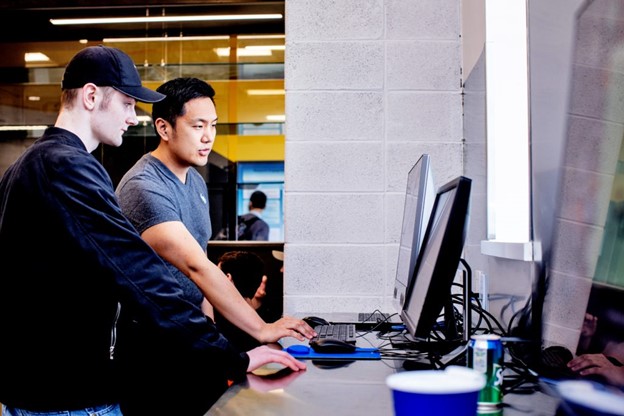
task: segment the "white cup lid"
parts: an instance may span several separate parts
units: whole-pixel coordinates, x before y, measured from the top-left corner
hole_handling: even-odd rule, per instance
[[[479,391],[484,387],[486,382],[485,377],[482,373],[467,367],[450,366],[443,370],[424,370],[408,371],[392,374],[386,378],[386,384],[391,389],[405,392],[431,394],[448,394],[463,393]]]
[[[614,415],[624,415],[624,394],[613,392],[604,386],[600,386],[593,382],[582,380],[568,380],[557,383],[557,388],[562,397],[565,401],[579,405],[597,411]]]

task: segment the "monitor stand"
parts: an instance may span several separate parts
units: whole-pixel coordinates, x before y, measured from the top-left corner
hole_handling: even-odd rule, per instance
[[[451,356],[445,358],[450,359],[444,366],[461,361],[471,336],[471,327],[472,323],[471,316],[471,298],[472,272],[470,267],[465,260],[461,257],[460,262],[463,268],[462,272],[463,276],[463,315],[463,320],[461,334],[457,327],[457,322],[454,312],[454,308],[451,294],[449,294],[449,299],[444,311],[445,328],[442,332],[445,338],[444,340],[422,340],[391,342],[394,348],[418,351],[433,356],[442,357],[451,354]]]

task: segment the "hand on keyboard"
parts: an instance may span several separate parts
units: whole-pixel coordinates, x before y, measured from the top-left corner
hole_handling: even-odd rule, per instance
[[[537,370],[540,376],[555,380],[572,379],[579,378],[578,374],[571,370],[567,365],[568,362],[573,359],[573,354],[566,348],[562,346],[553,346],[545,348],[541,351],[539,367]]]

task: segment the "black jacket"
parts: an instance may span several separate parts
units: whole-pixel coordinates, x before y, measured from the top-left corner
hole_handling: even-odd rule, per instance
[[[0,312],[0,401],[6,405],[44,411],[79,408],[118,401],[119,371],[115,361],[116,324],[119,303],[122,311],[129,310],[133,322],[167,340],[178,352],[197,358],[197,364],[209,368],[214,376],[238,379],[244,375],[249,361],[248,355],[236,351],[204,316],[201,310],[183,298],[182,291],[160,258],[140,237],[120,211],[109,175],[74,134],[59,128],[50,128],[5,173],[0,183]]]

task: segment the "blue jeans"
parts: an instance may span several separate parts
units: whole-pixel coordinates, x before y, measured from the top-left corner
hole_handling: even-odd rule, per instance
[[[123,416],[118,404],[112,405],[103,405],[79,410],[63,411],[53,411],[47,412],[31,411],[15,408],[13,408],[2,405],[2,416]]]

